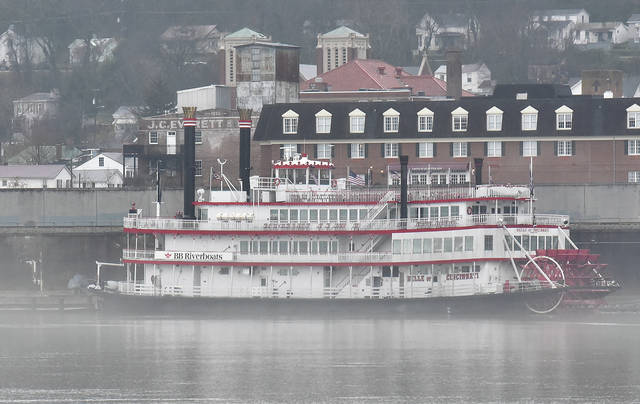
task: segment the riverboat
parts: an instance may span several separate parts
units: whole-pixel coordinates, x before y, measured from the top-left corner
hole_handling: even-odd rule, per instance
[[[147,217],[134,207],[123,221],[126,240],[121,264],[98,263],[97,286],[106,304],[122,304],[132,309],[147,302],[149,307],[173,307],[179,305],[199,305],[207,310],[234,306],[253,311],[288,307],[300,310],[322,307],[352,309],[390,307],[423,311],[456,307],[477,308],[489,305],[494,309],[528,309],[536,313],[547,313],[566,305],[595,306],[619,285],[605,274],[606,265],[598,262],[599,256],[579,247],[570,239],[569,216],[536,213],[533,185],[472,185],[469,180],[473,171],[469,165],[464,173],[444,167],[427,168],[423,185],[407,186],[407,156],[399,156],[399,186],[370,187],[360,178],[338,178],[332,162],[315,160],[297,153],[290,158],[273,162],[270,176],[244,176],[240,191],[224,176],[228,190],[188,190],[190,179],[185,176],[185,210],[183,218]],[[105,280],[104,265],[123,265],[127,279],[118,282]],[[248,155],[247,125],[241,123],[241,155]],[[185,117],[185,140],[190,134]]]

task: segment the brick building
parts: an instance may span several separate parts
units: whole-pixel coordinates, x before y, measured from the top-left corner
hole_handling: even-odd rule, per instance
[[[312,158],[332,160],[339,177],[349,168],[357,174],[371,175],[371,183],[380,185],[395,182],[394,166],[400,154],[410,155],[410,181],[422,183],[442,182],[441,177],[421,176],[416,174],[438,170],[450,172],[451,167],[468,168],[466,176],[446,177],[446,182],[499,183],[529,183],[529,157],[533,159],[535,182],[539,184],[595,184],[640,182],[640,98],[619,99],[585,96],[571,96],[568,88],[547,85],[497,86],[493,97],[464,97],[458,100],[395,102],[338,102],[265,105],[254,136],[262,151],[260,175],[269,175],[271,161],[286,158],[296,152],[308,153]]]

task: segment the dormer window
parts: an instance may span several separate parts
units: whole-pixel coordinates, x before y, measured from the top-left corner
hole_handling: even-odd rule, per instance
[[[633,105],[626,109],[627,113],[627,128],[630,129],[636,129],[640,128],[640,108],[637,104],[633,104]]]
[[[418,132],[432,132],[433,128],[434,113],[426,107],[422,109],[417,113],[418,121]]]
[[[568,130],[572,129],[572,109],[564,105],[559,108],[555,110],[556,114],[556,126],[557,130]]]
[[[330,133],[331,127],[331,114],[323,109],[316,114],[316,133],[321,133],[323,134]]]
[[[495,106],[486,111],[487,123],[487,131],[502,131],[502,123],[503,111]]]
[[[349,113],[350,121],[350,133],[364,133],[365,125],[365,120],[366,114],[362,111],[358,109],[355,109]]]
[[[468,126],[468,112],[462,108],[458,107],[451,113],[452,117],[452,129],[454,132],[461,131],[466,131]]]
[[[537,129],[537,124],[538,110],[528,105],[525,109],[521,110],[521,129],[524,131],[533,131]]]
[[[296,134],[298,126],[298,119],[299,115],[292,110],[289,110],[282,115],[283,121],[283,134]]]
[[[400,113],[392,108],[390,108],[383,113],[384,121],[384,133],[397,133],[399,129],[399,119]]]

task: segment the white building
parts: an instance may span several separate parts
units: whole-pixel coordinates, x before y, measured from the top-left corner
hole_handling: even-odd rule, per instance
[[[0,189],[32,188],[71,188],[71,183],[72,175],[69,169],[64,165],[0,165]]]
[[[186,106],[193,106],[197,107],[197,110],[224,109],[228,110],[233,108],[232,103],[232,87],[217,85],[211,85],[200,87],[187,89],[177,91],[177,102],[176,107],[178,111],[182,111],[182,108]]]
[[[626,22],[630,30],[630,33],[634,42],[635,43],[636,43],[640,42],[640,14],[632,14],[628,20]]]
[[[69,52],[69,65],[80,65],[86,60],[93,63],[103,63],[112,59],[114,55],[114,52],[118,45],[118,41],[114,38],[98,38],[94,36],[88,41],[81,39],[76,39],[68,46]],[[90,53],[87,56],[87,47]]]
[[[477,95],[484,95],[491,94],[495,83],[492,82],[490,69],[483,63],[477,63],[471,64],[462,65],[462,89]],[[441,65],[434,73],[435,77],[446,82],[447,80],[447,70],[446,65]]]
[[[28,61],[31,65],[36,66],[43,64],[45,61],[45,53],[42,47],[40,38],[27,38],[17,33],[13,25],[10,25],[8,29],[4,33],[0,34],[0,68],[4,69],[8,69],[17,64],[20,65]]]
[[[532,17],[533,21],[570,21],[576,24],[589,23],[589,13],[584,9],[552,9],[548,10],[541,10],[534,12]]]
[[[579,45],[607,45],[625,43],[634,37],[633,32],[627,25],[622,22],[617,21],[615,22],[605,22],[578,24],[576,25],[575,30],[574,44]]]
[[[122,153],[101,153],[72,170],[75,178],[74,185],[79,188],[117,188],[122,187],[123,181],[123,157]]]
[[[318,75],[336,68],[354,59],[369,59],[371,46],[369,35],[362,34],[352,29],[345,26],[341,26],[333,30],[324,34],[318,34],[316,51],[317,73]]]
[[[237,70],[236,63],[236,53],[235,49],[237,46],[256,42],[271,42],[271,37],[265,35],[245,27],[237,31],[227,35],[221,40],[221,49],[224,55],[224,81],[227,86],[236,86],[236,74]]]

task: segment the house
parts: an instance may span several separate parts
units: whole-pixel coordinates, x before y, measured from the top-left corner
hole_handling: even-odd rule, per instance
[[[224,76],[220,78],[219,82],[223,82],[228,86],[236,87],[236,55],[235,48],[240,45],[243,45],[255,42],[270,42],[272,41],[271,37],[255,31],[249,28],[245,27],[241,29],[225,36],[220,42],[220,49],[224,62]]]
[[[182,25],[180,26],[171,26],[160,37],[164,48],[168,53],[179,54],[185,59],[183,63],[200,63],[209,62],[213,57],[217,55],[220,49],[220,41],[223,34],[218,30],[216,25]]]
[[[113,120],[112,123],[116,140],[121,142],[129,138],[137,131],[138,117],[137,108],[128,106],[120,106],[112,115]]]
[[[465,48],[475,43],[476,37],[478,30],[478,22],[475,18],[468,15],[454,13],[438,15],[431,15],[427,13],[422,18],[416,27],[417,47],[414,51],[414,55],[420,55],[432,50],[442,50],[450,47]]]
[[[103,63],[112,60],[114,56],[114,52],[118,45],[118,41],[114,38],[98,38],[94,35],[91,39],[76,39],[68,46],[69,54],[69,63],[71,66],[83,64],[85,61],[93,63]]]
[[[408,91],[407,97],[412,95],[426,97],[446,97],[446,82],[430,75],[415,76],[408,74],[400,67],[396,67],[380,60],[372,59],[356,59],[328,72],[321,74],[315,78],[304,82],[301,87],[301,99],[308,97],[316,98],[321,92],[332,93],[338,95],[345,92],[355,92],[349,96],[356,95],[358,91],[364,98],[368,97],[367,93],[371,91],[382,91],[401,90],[406,93]],[[464,96],[474,95],[465,91]]]
[[[72,174],[68,167],[64,165],[0,165],[0,189],[31,188],[70,188],[72,183]]]
[[[55,89],[49,92],[42,92],[34,93],[13,101],[12,137],[14,141],[20,142],[27,138],[31,138],[35,127],[39,121],[55,117],[59,111],[60,97],[59,92]]]
[[[331,31],[323,34],[318,34],[317,38],[316,55],[317,74],[324,73],[341,66],[355,59],[366,59],[370,57],[370,52],[371,48],[369,34],[362,34],[346,26],[341,26]]]
[[[537,21],[533,23],[534,35],[536,36],[536,40],[542,43],[546,42],[548,46],[555,49],[562,50],[566,49],[567,44],[573,42],[576,24],[570,20],[546,20],[544,21]]]
[[[118,188],[122,187],[124,177],[123,160],[123,153],[109,153],[105,152],[94,157],[73,169],[75,186],[79,188]]]
[[[635,98],[640,97],[640,76],[634,76],[624,75],[619,71],[609,71],[603,70],[599,75],[606,74],[606,76],[594,79],[594,74],[598,71],[587,71],[583,72],[583,77],[575,77],[570,79],[568,83],[571,88],[572,95],[603,95],[605,91],[610,91],[613,98]],[[585,84],[588,88],[583,88]],[[587,81],[584,81],[586,75]]]
[[[477,63],[471,64],[462,65],[462,89],[476,95],[487,95],[491,93],[495,84],[491,79],[491,72],[485,63]],[[446,65],[441,65],[434,73],[435,77],[443,81],[447,82],[447,69]]]
[[[640,14],[632,14],[629,18],[626,23],[629,27],[634,43],[639,43],[640,41]]]
[[[28,38],[18,33],[14,25],[10,25],[6,31],[0,35],[0,69],[8,70],[16,65],[21,65],[27,62],[33,66],[42,65],[45,61],[45,53],[41,44],[42,38]]]
[[[633,39],[633,31],[622,22],[600,22],[594,23],[577,24],[575,28],[574,44],[586,47],[603,47],[607,48],[614,44],[620,44]]]
[[[590,14],[584,9],[551,9],[547,10],[539,10],[534,12],[531,19],[538,22],[547,21],[570,21],[575,24],[589,23]]]

